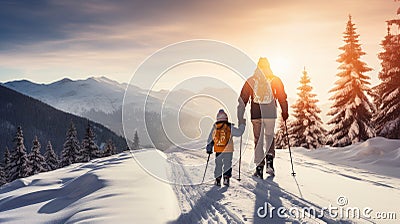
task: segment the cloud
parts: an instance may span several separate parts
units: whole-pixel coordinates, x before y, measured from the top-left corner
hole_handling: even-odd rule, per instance
[[[365,14],[365,19],[371,20],[387,11],[387,5],[383,4],[381,0],[369,1],[368,4],[361,0],[347,1],[343,0],[334,2],[314,0],[292,1],[277,1],[273,0],[255,1],[229,1],[225,0],[217,1],[206,0],[202,1],[166,0],[137,0],[133,1],[125,0],[88,0],[84,1],[76,0],[63,1],[51,0],[39,0],[35,1],[24,0],[20,1],[2,1],[0,9],[0,50],[8,50],[48,41],[67,41],[69,48],[75,40],[78,46],[86,45],[90,47],[93,42],[105,40],[104,46],[110,45],[108,35],[131,38],[132,33],[139,33],[152,28],[158,34],[154,27],[172,27],[188,36],[192,34],[203,35],[215,34],[224,35],[237,35],[241,36],[247,32],[253,33],[258,31],[281,26],[291,21],[302,21],[306,22],[312,20],[326,21],[339,18],[350,13],[356,13]],[[158,40],[157,35],[149,40]],[[98,47],[97,43],[93,43],[93,47]],[[131,39],[132,43],[137,39]],[[112,43],[110,47],[116,47]]]
[[[384,21],[394,16],[397,4],[389,0],[371,0],[366,3],[364,0],[342,0],[332,1],[310,0],[293,1],[289,0],[275,1],[277,0],[233,1],[224,0],[216,1],[207,0],[199,1],[175,0],[112,0],[76,0],[60,1],[56,0],[16,1],[0,1],[0,59],[1,63],[0,80],[4,80],[4,73],[22,77],[30,76],[32,80],[51,81],[65,75],[83,76],[116,74],[113,78],[123,81],[127,81],[137,65],[156,50],[169,44],[193,38],[205,38],[221,40],[239,47],[256,59],[261,55],[285,57],[290,63],[292,75],[296,78],[296,70],[300,74],[304,65],[315,71],[309,73],[318,75],[329,74],[334,77],[337,65],[335,61],[339,52],[337,48],[343,44],[341,41],[348,14],[352,14],[360,35],[361,42],[366,48],[367,56],[375,57],[380,48],[379,44],[386,32]]]
[[[85,1],[71,0],[67,1],[45,0],[35,1],[6,1],[1,3],[0,16],[0,28],[3,32],[0,36],[0,50],[9,50],[16,47],[27,46],[38,42],[68,40],[74,40],[88,34],[96,34],[99,39],[104,35],[110,35],[110,31],[126,33],[140,32],[149,27],[170,26],[186,26],[186,32],[196,32],[196,28],[214,27],[221,32],[228,31],[235,27],[245,28],[240,25],[252,19],[251,15],[257,13],[261,8],[277,5],[276,1],[263,1],[270,2],[268,6],[252,4],[242,1],[185,1],[181,0],[165,1],[149,1],[145,0],[125,1],[89,0]]]

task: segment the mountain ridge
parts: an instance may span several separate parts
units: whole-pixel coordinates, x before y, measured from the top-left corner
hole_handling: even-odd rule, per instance
[[[116,134],[107,128],[100,124],[79,116],[59,110],[41,101],[29,96],[23,94],[2,85],[0,85],[0,103],[6,106],[0,107],[0,137],[0,158],[4,156],[4,152],[6,145],[11,151],[13,147],[13,140],[17,127],[21,126],[24,134],[25,146],[29,152],[34,135],[38,137],[42,145],[42,150],[44,150],[47,141],[51,141],[56,152],[60,155],[65,139],[65,135],[72,120],[77,128],[79,140],[83,139],[88,122],[92,127],[96,135],[96,143],[100,146],[109,139],[113,140],[119,151],[126,149],[126,143],[124,138]]]

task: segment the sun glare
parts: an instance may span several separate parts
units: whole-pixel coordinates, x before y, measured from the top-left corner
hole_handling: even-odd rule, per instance
[[[288,60],[284,58],[278,57],[274,58],[272,57],[268,58],[268,59],[270,63],[271,68],[274,74],[279,75],[277,76],[287,74],[289,70],[290,64]]]

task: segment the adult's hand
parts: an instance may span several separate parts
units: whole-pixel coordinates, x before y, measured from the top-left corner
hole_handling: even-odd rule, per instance
[[[282,117],[285,122],[287,120],[289,116],[288,112],[282,112]]]

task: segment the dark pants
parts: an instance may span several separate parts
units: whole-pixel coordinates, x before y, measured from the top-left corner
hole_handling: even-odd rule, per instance
[[[215,178],[222,177],[222,173],[224,177],[229,177],[229,179],[232,175],[232,164],[233,152],[225,152],[221,153],[216,153],[215,164],[214,176]]]

